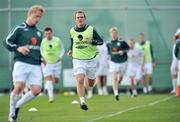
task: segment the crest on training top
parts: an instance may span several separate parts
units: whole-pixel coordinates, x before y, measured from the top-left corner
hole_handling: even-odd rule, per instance
[[[41,32],[37,31],[38,38],[39,37],[41,37]]]

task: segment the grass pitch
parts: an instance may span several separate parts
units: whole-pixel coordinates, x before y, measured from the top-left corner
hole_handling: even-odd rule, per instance
[[[88,111],[81,110],[79,104],[72,104],[71,102],[74,100],[78,100],[78,96],[65,96],[57,94],[55,98],[55,103],[48,103],[48,99],[47,96],[41,96],[30,102],[21,107],[20,114],[19,112],[18,122],[180,122],[180,98],[176,97],[166,94],[140,95],[135,98],[125,95],[120,95],[120,101],[116,102],[113,95],[105,96],[99,96],[95,95],[92,99],[87,100],[87,102],[89,109]],[[9,107],[9,94],[4,96],[0,96],[0,122],[7,122]],[[38,108],[38,112],[29,112],[28,109],[32,107]]]

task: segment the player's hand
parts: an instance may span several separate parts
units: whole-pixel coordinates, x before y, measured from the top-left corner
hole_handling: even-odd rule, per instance
[[[119,53],[121,57],[124,53],[121,49],[119,52]]]
[[[17,48],[17,51],[23,54],[23,55],[27,55],[30,51],[28,47],[29,46],[21,46]]]
[[[69,50],[67,53],[68,56],[72,57],[72,50]]]
[[[85,42],[89,44],[93,43],[92,42],[92,38],[85,38]]]
[[[46,65],[46,62],[44,58],[42,56],[41,61],[44,65]]]

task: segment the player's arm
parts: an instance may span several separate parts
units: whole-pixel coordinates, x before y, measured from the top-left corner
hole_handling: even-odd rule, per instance
[[[11,31],[4,41],[3,44],[9,51],[14,51],[15,53],[15,51],[20,53],[24,55],[27,55],[30,51],[28,47],[29,46],[23,45],[25,46],[21,46],[17,45],[16,40],[17,37],[19,32],[19,28],[17,27]]]
[[[45,66],[46,64],[46,62],[44,57],[43,56],[43,49],[41,45],[40,46],[40,51],[41,57],[41,61]],[[41,42],[41,44],[42,44],[42,43]]]
[[[68,56],[72,56],[73,43],[73,38],[70,38],[70,45],[69,49],[67,53]]]
[[[10,51],[17,51],[18,45],[16,43],[16,38],[18,34],[18,28],[16,28],[11,31],[3,42],[3,44],[6,48],[7,49]]]
[[[107,47],[108,55],[112,54],[111,53],[110,45],[107,43],[106,46]]]
[[[99,35],[95,29],[93,29],[93,37],[91,38],[86,38],[86,42],[91,44],[94,45],[102,45],[103,44],[103,40],[102,39]]]
[[[126,42],[124,40],[123,43],[123,51],[122,49],[123,53],[127,53],[128,52],[130,48]]]
[[[60,60],[62,58],[65,52],[64,43],[63,45],[62,40],[60,44],[61,50],[61,52],[59,56]]]
[[[150,47],[151,55],[153,63],[155,63],[155,58],[152,46],[150,43]]]
[[[92,45],[102,45],[103,44],[103,40],[99,35],[95,29],[93,29],[93,34]]]
[[[122,47],[123,49],[117,52],[112,52],[115,54],[125,55],[123,54],[126,53],[130,50],[128,49],[130,49],[128,45],[124,40],[122,43]]]
[[[178,59],[178,54],[180,50],[179,51],[180,41],[178,41],[175,46],[175,48],[174,53],[176,58]]]

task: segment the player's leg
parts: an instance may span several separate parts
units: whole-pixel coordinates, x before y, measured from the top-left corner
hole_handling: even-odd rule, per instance
[[[119,99],[119,91],[118,93],[119,86],[118,75],[119,65],[118,64],[111,61],[109,63],[110,68],[109,69],[110,73],[111,71],[112,79],[112,87],[115,98],[118,102]]]
[[[54,87],[54,71],[53,73],[54,68],[53,70],[54,66],[53,68],[54,65],[50,64],[46,64],[43,71],[45,86],[45,92],[46,90],[49,98],[49,101],[51,104],[54,100],[54,93],[53,95]]]
[[[9,113],[9,121],[11,122],[16,121],[17,118],[16,107],[17,102],[19,101],[22,95],[23,90],[25,86],[25,85],[24,81],[16,81],[18,82],[14,83],[14,88],[10,95],[10,104],[9,108],[10,106]]]
[[[134,76],[131,76],[130,79],[131,83],[132,97],[136,97],[137,96],[136,85],[136,81]]]
[[[101,76],[99,74],[96,78],[97,89],[98,91],[98,95],[102,96],[103,94],[101,80]]]
[[[9,108],[10,106],[9,113],[9,121],[16,121],[17,117],[15,111],[17,102],[19,101],[22,95],[23,89],[24,91],[26,77],[27,77],[28,72],[26,68],[26,65],[24,63],[20,62],[15,62],[12,74],[13,74],[13,80],[14,88],[10,95],[10,104]]]
[[[53,68],[54,69],[54,73],[52,74],[54,74],[54,78],[53,83],[56,84],[59,82],[61,71],[62,64],[63,63],[59,62],[55,64]]]
[[[49,70],[49,73],[50,79],[46,79],[47,83],[48,92],[49,98],[49,102],[52,103],[54,102],[54,89],[55,83],[56,85],[59,81],[61,69],[61,63],[59,62],[56,64],[52,65],[51,70],[50,72]],[[50,75],[51,74],[53,75]]]
[[[107,77],[108,76],[104,75],[102,77],[102,85],[103,95],[108,95],[107,84]]]
[[[41,67],[39,66],[33,65],[29,65],[28,69],[26,66],[26,70],[30,72],[28,74],[27,82],[26,82],[29,87],[30,85],[30,91],[29,91],[17,102],[16,106],[17,114],[18,112],[20,107],[24,104],[30,101],[40,94],[42,85],[42,76]]]
[[[119,84],[118,73],[114,71],[113,73],[112,71],[112,86],[114,94],[115,97],[118,102],[119,99],[119,91],[118,93],[119,88]]]
[[[92,98],[93,94],[93,90],[91,86],[90,88],[89,82],[92,82],[88,80],[91,80],[86,77],[85,80],[85,86],[87,93],[87,99],[88,99]]]
[[[173,88],[170,93],[173,94],[176,92],[176,88],[177,80],[177,74],[173,74],[175,75],[172,75],[172,84]]]
[[[40,94],[41,90],[41,86],[35,85],[31,85],[30,87],[30,91],[29,91],[17,102],[16,107],[17,108],[19,108],[24,104],[33,99]]]
[[[169,93],[174,94],[176,91],[177,77],[178,69],[178,63],[176,61],[172,61],[170,69],[171,73],[172,83],[173,88],[171,92]]]
[[[131,85],[132,97],[136,97],[137,96],[136,85],[136,79],[135,81],[136,71],[137,69],[135,65],[129,64],[127,70],[127,75],[128,75],[131,82]]]
[[[143,89],[143,93],[146,94],[148,93],[147,83],[146,79],[147,69],[147,63],[145,63],[144,66],[144,71],[142,73],[141,81]]]
[[[147,66],[147,76],[148,80],[147,78],[148,88],[148,92],[152,92],[152,83],[153,81],[152,76],[153,68],[152,63],[148,63]]]
[[[96,62],[97,61],[93,60],[91,61],[86,64],[86,69],[87,67],[86,71],[87,69],[87,77],[89,89],[88,91],[90,96],[91,97],[93,93],[93,87],[95,83],[96,75]]]
[[[44,78],[45,80],[47,92],[49,97],[49,101],[50,103],[54,102],[54,93],[53,95],[54,87],[54,77],[51,75],[49,75]]]
[[[86,110],[88,110],[88,108],[86,104],[84,94],[85,96],[85,90],[84,86],[85,74],[79,74],[75,75],[75,76],[77,83],[77,92],[80,99],[80,103],[81,109]]]
[[[73,59],[73,68],[74,74],[76,81],[77,91],[78,97],[79,95],[81,109],[85,110],[89,109],[88,108],[86,104],[84,95],[85,95],[84,81],[86,76],[86,63],[83,61],[75,59]]]

